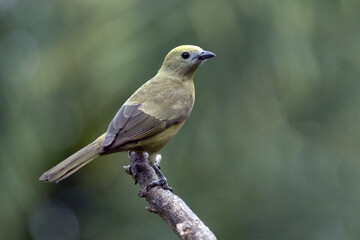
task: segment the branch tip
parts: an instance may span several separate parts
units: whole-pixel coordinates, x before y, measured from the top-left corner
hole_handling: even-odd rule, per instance
[[[150,183],[158,180],[157,176],[153,168],[148,161],[149,154],[145,152],[129,152],[130,165],[124,167],[126,172],[130,174],[134,179],[136,184],[138,182],[141,188],[138,195],[140,197],[144,197],[149,204],[149,205],[144,208],[149,211],[157,214],[163,218],[163,219],[181,239],[194,240],[216,240],[215,235],[210,230],[192,211],[181,198],[169,191],[165,191],[162,187],[155,187],[148,191],[146,190]],[[157,158],[159,164],[160,164],[161,156]]]

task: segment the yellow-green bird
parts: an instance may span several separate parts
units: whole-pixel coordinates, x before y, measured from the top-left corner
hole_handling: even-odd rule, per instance
[[[100,136],[96,140],[61,162],[57,165],[46,172],[40,178],[40,180],[51,182],[58,182],[64,179],[97,157],[103,155],[111,153],[127,151],[148,152],[150,161],[155,161],[156,156],[159,151],[179,130],[183,125],[190,114],[194,105],[195,93],[193,79],[194,73],[202,62],[207,59],[215,56],[213,52],[206,51],[197,46],[189,45],[183,45],[173,49],[167,54],[161,67],[157,74],[143,85],[131,95],[129,99],[124,103],[110,123],[107,132]]]

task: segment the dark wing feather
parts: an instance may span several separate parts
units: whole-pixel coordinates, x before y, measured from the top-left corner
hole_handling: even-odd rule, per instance
[[[124,105],[118,112],[110,123],[109,127],[102,144],[102,152],[106,152],[116,148],[128,142],[146,138],[155,135],[169,127],[164,120],[159,120],[145,113],[139,109],[140,105]]]
[[[102,145],[104,147],[111,145],[116,137],[123,128],[128,123],[129,119],[133,118],[143,112],[139,109],[140,104],[136,105],[123,105],[119,110],[115,116],[110,123],[104,139]]]
[[[193,104],[193,99],[189,91],[178,89],[174,91],[175,86],[169,85],[169,87],[163,88],[162,86],[161,91],[157,88],[153,88],[155,92],[148,96],[147,101],[135,103],[133,99],[137,97],[137,94],[141,96],[140,92],[136,92],[134,98],[134,95],[119,110],[113,119],[110,123],[102,144],[101,154],[115,149],[124,144],[134,141],[147,138],[155,135],[177,123],[178,123],[186,119],[190,114]]]
[[[141,139],[147,138],[153,136],[170,127],[174,124],[181,122],[187,118],[187,111],[185,108],[186,113],[180,113],[178,117],[170,120],[160,120],[143,112],[138,108],[142,105],[125,105],[121,107],[121,108],[110,123],[106,134],[102,144],[102,152],[106,152],[114,149],[128,142],[135,141]]]

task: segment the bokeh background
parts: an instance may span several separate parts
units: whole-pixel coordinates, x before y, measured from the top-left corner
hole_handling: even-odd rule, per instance
[[[177,45],[193,44],[216,53],[217,57],[202,65],[195,76],[196,102],[192,115],[179,133],[161,152],[163,156],[162,168],[174,190],[210,228],[221,239],[360,239],[360,0],[308,1],[264,0],[154,1],[138,0],[110,1],[88,0],[84,1],[56,0],[0,0],[0,239],[177,239],[162,219],[145,211],[145,200],[137,197],[139,188],[122,168],[128,161],[126,153],[102,157],[59,184],[48,184],[38,181],[39,175],[90,142],[106,130],[109,122],[128,96],[156,73],[168,51]]]

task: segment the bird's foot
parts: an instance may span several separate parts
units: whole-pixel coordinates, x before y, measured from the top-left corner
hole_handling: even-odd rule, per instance
[[[162,179],[160,179],[152,182],[148,185],[146,189],[147,189],[148,192],[151,188],[158,186],[161,186],[164,190],[168,190],[172,192],[173,190],[168,184],[166,178]]]
[[[163,175],[159,169],[160,168],[158,164],[159,164],[161,160],[161,156],[159,153],[156,158],[156,161],[159,161],[154,163],[150,162],[149,163],[150,165],[154,170],[156,174],[159,178],[159,180],[152,181],[147,187],[146,190],[148,191],[152,188],[157,186],[161,186],[164,190],[168,190],[172,192],[174,190],[168,185],[167,180],[164,175]]]

